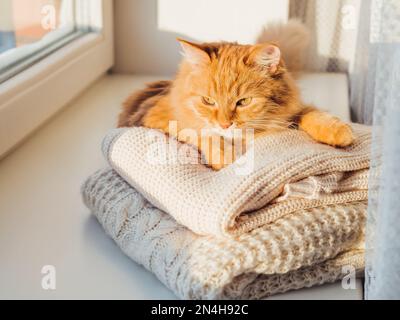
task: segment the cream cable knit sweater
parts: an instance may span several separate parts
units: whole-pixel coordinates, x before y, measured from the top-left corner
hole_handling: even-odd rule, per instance
[[[274,223],[268,224],[235,238],[200,236],[179,224],[169,215],[153,206],[140,194],[129,185],[113,169],[104,169],[88,178],[82,189],[84,201],[96,216],[106,231],[128,256],[152,272],[181,299],[256,299],[286,291],[335,281],[343,277],[342,266],[351,265],[359,272],[363,267],[363,236],[366,202],[356,202],[345,205],[330,205],[322,208],[302,209],[293,214],[279,218]]]
[[[213,171],[201,164],[190,164],[199,158],[197,152],[157,131],[144,128],[121,129],[111,132],[104,141],[103,150],[111,166],[152,204],[174,217],[177,222],[189,228],[197,234],[222,236],[238,236],[293,213],[307,209],[336,204],[346,204],[367,199],[369,158],[371,137],[369,128],[361,125],[353,125],[356,139],[354,144],[348,148],[340,149],[317,143],[307,136],[304,132],[293,130],[264,137],[256,140],[253,153],[249,152],[236,163],[218,172]],[[243,163],[248,165],[251,170],[243,174]]]

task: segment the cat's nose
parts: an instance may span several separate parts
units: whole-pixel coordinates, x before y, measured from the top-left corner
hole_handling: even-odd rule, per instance
[[[220,126],[224,129],[227,129],[232,126],[232,122],[220,122]]]

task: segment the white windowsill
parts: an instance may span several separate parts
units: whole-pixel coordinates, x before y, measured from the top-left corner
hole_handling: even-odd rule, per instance
[[[87,176],[106,165],[100,150],[101,141],[106,132],[115,125],[121,102],[133,91],[141,87],[146,82],[160,79],[152,77],[117,76],[105,76],[31,137],[21,146],[0,162],[0,299],[22,298],[29,299],[173,299],[177,298],[150,273],[125,256],[105,233],[83,204],[80,195],[80,186]],[[347,84],[345,75],[307,75],[302,81],[303,91],[313,85],[317,91],[321,87],[330,88],[309,100],[323,104],[329,109],[346,119],[348,115]],[[357,280],[357,290],[345,290],[337,283],[277,295],[272,299],[362,299],[362,282]],[[46,291],[41,288],[41,270],[44,265],[55,265],[57,273],[57,291]]]

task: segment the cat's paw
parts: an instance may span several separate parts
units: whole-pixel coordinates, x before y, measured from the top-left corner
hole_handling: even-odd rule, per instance
[[[331,135],[329,135],[329,139],[328,139],[327,143],[333,146],[340,147],[346,147],[350,145],[354,142],[354,135],[351,126],[347,124],[340,122],[335,125],[332,126],[331,131]]]
[[[235,156],[233,155],[231,150],[230,150],[224,149],[226,150],[219,150],[210,155],[211,154],[206,154],[206,158],[208,166],[212,168],[213,170],[218,171],[232,164],[235,160]]]
[[[216,163],[209,165],[214,171],[218,171],[226,167],[229,164],[222,163],[214,164]]]
[[[299,127],[306,132],[315,140],[322,143],[337,147],[346,147],[352,144],[355,138],[354,137],[352,129],[350,125],[343,122],[338,118],[331,115],[327,113],[315,110],[306,114],[302,117],[300,122]]]

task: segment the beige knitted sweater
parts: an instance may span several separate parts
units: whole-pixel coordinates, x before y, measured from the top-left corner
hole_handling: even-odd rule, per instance
[[[176,221],[198,234],[221,236],[241,235],[263,225],[276,222],[278,219],[301,210],[335,204],[342,204],[367,200],[369,158],[370,148],[370,128],[359,125],[353,125],[356,141],[352,146],[341,149],[317,143],[301,131],[291,130],[257,139],[253,148],[234,164],[218,172],[212,170],[201,164],[192,164],[199,156],[196,151],[157,131],[144,128],[118,129],[108,135],[103,144],[103,150],[110,164],[125,180],[145,197],[150,203],[174,217]]]

